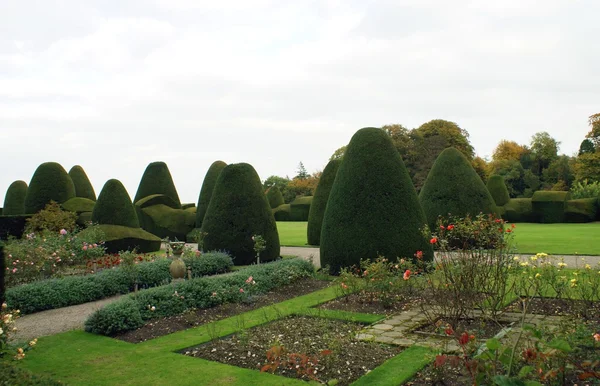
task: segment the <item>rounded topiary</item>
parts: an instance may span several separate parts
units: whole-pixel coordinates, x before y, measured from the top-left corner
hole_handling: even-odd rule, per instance
[[[177,205],[180,210],[181,206],[181,203],[168,168],[164,162],[152,162],[147,167],[143,175],[134,199],[134,203],[148,196],[156,194],[163,194],[169,196]]]
[[[97,201],[92,212],[92,221],[99,224],[118,225],[135,228],[139,228],[139,223],[135,209],[125,188],[119,180],[112,179],[107,181],[102,189]]]
[[[92,212],[95,205],[95,201],[86,198],[80,197],[75,197],[70,199],[61,205],[62,209],[72,212],[78,213],[88,212]]]
[[[491,195],[494,201],[497,206],[503,206],[509,202],[510,198],[509,193],[507,188],[503,177],[499,175],[492,175],[487,182],[487,188]]]
[[[336,176],[341,160],[339,159],[334,159],[327,164],[319,180],[310,209],[307,227],[307,240],[309,245],[320,245],[320,239],[323,217],[332,186]]]
[[[70,170],[68,174],[71,178],[74,184],[75,188],[75,193],[76,197],[86,198],[93,201],[96,201],[96,195],[91,183],[88,177],[83,168],[79,165],[74,165]]]
[[[431,229],[435,229],[439,216],[446,217],[450,214],[457,217],[463,217],[468,214],[472,215],[494,213],[496,212],[494,200],[487,188],[468,160],[461,152],[454,148],[448,148],[442,151],[434,163],[420,192],[419,198],[427,219],[428,224]]]
[[[273,209],[278,207],[279,206],[284,204],[284,199],[282,194],[280,190],[277,186],[272,186],[267,190],[266,195],[269,202],[271,208]]]
[[[205,176],[199,196],[196,213],[196,228],[201,228],[203,220],[211,200],[216,182],[221,172],[228,165],[224,162],[219,160],[212,163]]]
[[[75,188],[73,182],[68,174],[62,166],[55,162],[48,162],[42,164],[36,169],[28,187],[24,205],[24,211],[28,214],[33,214],[43,209],[51,200],[61,204],[75,196]]]
[[[204,250],[226,250],[233,256],[235,265],[247,265],[256,261],[252,236],[259,235],[266,240],[266,248],[260,255],[261,261],[272,261],[280,256],[280,243],[275,220],[265,195],[258,175],[253,167],[246,163],[227,165],[222,171],[217,180],[210,203],[203,222],[202,231],[207,233],[204,239]]]
[[[361,259],[375,259],[380,255],[392,260],[399,258],[412,258],[418,250],[423,252],[423,259],[430,261],[434,258],[432,248],[422,231],[426,224],[426,220],[415,190],[405,166],[390,138],[383,130],[375,128],[363,128],[355,133],[350,142],[340,165],[330,193],[323,219],[320,241],[321,267],[329,265],[331,273],[338,274],[341,268],[360,264]]]
[[[12,183],[7,190],[5,197],[2,215],[19,215],[24,214],[24,205],[25,199],[27,192],[28,187],[25,181],[17,180]]]

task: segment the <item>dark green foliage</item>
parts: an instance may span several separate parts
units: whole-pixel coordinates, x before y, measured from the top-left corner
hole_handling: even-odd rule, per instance
[[[92,212],[83,212],[78,215],[76,222],[77,225],[81,227],[85,227],[92,222]]]
[[[247,265],[256,261],[252,236],[258,234],[266,240],[266,248],[261,254],[261,261],[266,262],[278,258],[280,253],[280,243],[275,220],[265,195],[258,175],[253,167],[245,163],[227,165],[220,174],[214,189],[212,198],[203,222],[202,231],[208,233],[204,239],[204,248],[210,250],[226,250],[233,256],[235,265]]]
[[[65,384],[43,375],[35,374],[17,365],[17,361],[2,360],[4,361],[0,361],[0,385],[37,386],[60,386]]]
[[[12,183],[7,190],[4,202],[4,206],[2,210],[2,215],[20,215],[24,214],[24,205],[25,199],[27,192],[28,187],[25,181],[17,180]]]
[[[154,194],[143,198],[135,203],[135,206],[141,208],[162,204],[171,208],[177,209],[179,208],[177,204],[170,197],[163,194]]]
[[[145,321],[163,317],[177,315],[189,309],[205,309],[219,304],[240,302],[246,299],[248,295],[259,295],[274,289],[312,275],[315,267],[309,262],[301,259],[287,259],[280,261],[252,266],[228,275],[198,278],[177,283],[171,286],[165,286],[154,288],[139,292],[135,296],[129,295],[96,311],[85,323],[85,330],[99,334],[110,335],[120,331],[125,331],[139,328],[138,314]],[[255,282],[255,286],[246,282],[250,275]],[[172,294],[176,291],[180,294],[185,295],[183,299]],[[155,312],[148,309],[148,304],[155,306]],[[123,320],[133,320],[133,323],[122,323]],[[244,293],[239,292],[240,288],[246,289]]]
[[[76,197],[85,198],[96,202],[96,195],[92,185],[88,177],[83,168],[79,165],[75,165],[70,169],[69,173],[68,173],[72,180],[75,188],[75,193]]]
[[[98,226],[105,236],[105,246],[108,253],[116,253],[120,251],[131,250],[136,250],[141,253],[154,252],[160,250],[161,242],[160,238],[140,228],[135,228],[117,225],[103,224]]]
[[[202,226],[203,220],[209,206],[217,180],[222,171],[227,165],[224,161],[215,161],[210,166],[205,176],[199,196],[196,213],[196,228],[201,228]]]
[[[538,222],[545,223],[558,223],[565,222],[565,202],[570,199],[570,193],[563,191],[536,191],[532,198],[532,210]]]
[[[6,296],[7,303],[11,308],[20,309],[23,313],[28,314],[45,310],[70,306],[98,300],[115,295],[128,293],[134,290],[134,282],[128,272],[120,267],[104,270],[92,275],[78,276],[69,276],[57,279],[42,280],[8,289]],[[192,277],[198,277],[228,272],[233,264],[230,256],[222,252],[208,252],[197,258],[183,258],[187,265],[192,267]],[[140,290],[163,285],[171,280],[169,269],[172,259],[161,259],[153,262],[143,262],[138,264],[138,285]]]
[[[178,209],[174,209],[168,206],[159,203],[158,205],[148,206],[144,208],[136,207],[139,220],[142,228],[147,231],[161,238],[167,237],[171,240],[186,240],[186,234],[193,230],[196,218],[195,213],[186,210]]]
[[[2,215],[4,216],[0,216],[0,240],[6,240],[10,237],[21,238],[22,236],[28,220],[33,215],[22,215],[6,216]]]
[[[536,217],[533,212],[532,206],[532,202],[531,198],[512,198],[504,207],[505,211],[505,215],[503,217],[505,220],[511,223],[528,222],[536,222]]]
[[[341,163],[341,159],[332,159],[326,166],[319,180],[310,208],[307,227],[307,240],[309,245],[319,245],[323,218],[329,195],[339,167]]]
[[[597,217],[598,211],[598,198],[585,198],[583,199],[570,200],[566,201],[565,210],[565,218],[566,222],[573,223],[582,223],[595,221]]]
[[[292,221],[291,218],[291,209],[290,204],[283,204],[272,210],[272,212],[276,221]]]
[[[79,214],[85,212],[92,212],[96,202],[90,199],[85,198],[81,197],[75,197],[70,199],[61,205],[62,208],[67,211],[74,212]]]
[[[0,304],[4,303],[5,297],[5,268],[6,262],[4,254],[4,247],[2,242],[0,240]]]
[[[590,154],[595,152],[595,146],[593,142],[590,139],[586,138],[581,142],[578,155],[586,154]]]
[[[44,209],[34,214],[27,220],[27,224],[25,228],[25,233],[36,233],[45,231],[49,231],[53,233],[58,233],[62,228],[70,232],[75,231],[77,214],[72,212],[63,210],[56,202],[51,201]]]
[[[164,162],[153,162],[148,165],[143,175],[134,199],[135,204],[136,203],[145,197],[156,194],[163,194],[170,197],[176,204],[178,209],[181,209],[181,205],[180,200],[173,182],[172,177],[167,166]]]
[[[54,201],[60,204],[75,196],[75,188],[73,182],[70,177],[62,166],[55,162],[48,162],[40,165],[36,170],[30,182],[24,204],[24,212],[27,214],[33,214],[43,209],[50,201]]]
[[[311,205],[313,200],[313,196],[305,196],[301,197],[298,197],[290,203],[290,215],[292,221],[308,221],[309,214]]]
[[[388,136],[383,130],[375,128],[364,128],[355,133],[347,148],[330,193],[323,220],[320,249],[321,265],[330,267],[332,273],[339,273],[341,268],[360,264],[361,259],[375,259],[380,255],[394,261],[397,257],[412,258],[417,251],[422,251],[424,260],[429,261],[433,260],[433,251],[422,230],[427,223],[410,178],[402,160]]]
[[[135,209],[125,188],[119,180],[111,179],[105,183],[100,194],[92,213],[92,222],[100,224],[120,225],[126,227],[139,228],[140,226]]]
[[[182,205],[182,209],[185,210],[193,208],[195,209],[196,208],[196,204],[194,203],[185,203],[183,204]]]
[[[487,182],[487,188],[491,195],[494,201],[497,206],[504,206],[510,199],[510,197],[503,177],[499,175],[492,175]]]
[[[273,186],[267,190],[266,195],[269,202],[271,208],[273,209],[278,207],[279,206],[284,204],[284,201],[283,196],[280,190],[277,186]]]
[[[485,185],[468,160],[461,152],[454,148],[446,148],[437,158],[421,190],[419,198],[427,219],[430,229],[435,229],[439,215],[445,217],[450,214],[457,217],[464,217],[469,214],[474,216],[480,213],[488,214],[496,212],[494,200]]]

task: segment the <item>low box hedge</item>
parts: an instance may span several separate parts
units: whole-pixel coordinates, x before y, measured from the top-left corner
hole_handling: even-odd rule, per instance
[[[259,265],[254,265],[231,274],[211,277],[204,277],[177,283],[173,285],[151,288],[123,298],[100,309],[90,316],[85,323],[85,331],[110,336],[118,333],[136,329],[142,326],[147,320],[181,314],[187,310],[195,308],[200,309],[208,308],[224,303],[240,302],[250,296],[264,293],[304,277],[309,277],[314,273],[314,266],[309,262],[302,259],[287,259]]]
[[[598,209],[598,198],[584,198],[582,199],[578,199],[566,201],[565,208],[565,218],[566,222],[573,223],[582,223],[595,221],[597,217]]]
[[[98,300],[115,295],[131,292],[134,287],[134,279],[121,266],[111,269],[107,269],[94,274],[82,276],[70,276],[62,278],[43,280],[11,288],[6,291],[6,301],[10,309],[19,309],[24,315],[45,310],[75,305]],[[192,275],[197,278],[206,275],[212,275],[229,271],[233,264],[231,256],[223,252],[211,252],[192,259],[184,259],[187,265],[192,267]],[[139,288],[147,288],[159,286],[171,280],[169,269],[172,260],[166,259],[162,259],[152,262],[145,262],[138,265],[139,269],[138,284]]]
[[[539,222],[544,223],[560,223],[565,222],[565,202],[570,199],[570,193],[565,191],[536,191],[532,198],[532,206],[533,212]]]
[[[308,221],[308,219],[311,203],[312,205],[313,196],[305,196],[303,197],[299,197],[290,203],[290,213],[291,221]]]
[[[283,204],[274,209],[272,209],[273,214],[276,221],[291,221],[291,209],[290,204]]]
[[[511,223],[528,222],[536,222],[536,217],[533,212],[532,207],[532,202],[531,198],[513,198],[504,206],[505,212],[502,218]]]

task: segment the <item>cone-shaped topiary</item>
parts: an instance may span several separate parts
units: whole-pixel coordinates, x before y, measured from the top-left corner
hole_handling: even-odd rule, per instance
[[[487,182],[487,188],[491,195],[494,201],[497,206],[503,206],[509,202],[510,198],[509,193],[507,188],[503,177],[499,175],[492,175]]]
[[[201,228],[203,220],[211,200],[216,182],[221,172],[227,165],[225,162],[219,160],[212,163],[205,176],[199,196],[196,213],[196,228]]]
[[[448,148],[442,151],[434,163],[420,192],[419,198],[427,219],[429,227],[434,230],[440,215],[445,217],[449,215],[463,217],[468,214],[475,215],[481,213],[496,213],[494,200],[487,188],[468,160],[461,152],[454,148]]]
[[[17,180],[12,183],[7,190],[5,197],[2,215],[19,215],[24,214],[24,205],[25,199],[27,192],[28,187],[25,181]]]
[[[341,161],[340,159],[333,159],[327,164],[319,180],[310,209],[307,227],[307,240],[309,245],[319,245],[323,218],[328,199]]]
[[[137,215],[135,209],[125,188],[119,180],[112,179],[106,182],[93,209],[92,216],[92,222],[100,224],[118,225],[135,228],[140,227]]]
[[[211,201],[205,216],[201,231],[208,233],[204,239],[204,250],[226,250],[234,257],[234,265],[247,265],[256,261],[252,236],[259,235],[266,240],[266,248],[260,255],[261,262],[274,260],[280,255],[280,243],[275,220],[265,195],[258,175],[253,167],[246,163],[227,165],[222,171],[216,183]]]
[[[267,190],[266,195],[269,202],[271,208],[273,209],[278,207],[279,206],[284,204],[284,199],[282,194],[280,190],[277,186],[272,186]]]
[[[181,209],[181,203],[168,168],[164,162],[152,162],[147,167],[143,175],[134,199],[134,203],[148,196],[155,194],[163,194],[168,196],[177,204],[179,209]]]
[[[28,187],[24,205],[24,210],[26,214],[33,214],[43,209],[52,200],[60,204],[75,196],[75,187],[69,175],[61,165],[55,162],[47,162],[42,164],[36,169]]]
[[[83,168],[79,165],[74,165],[70,170],[68,174],[71,178],[74,184],[75,188],[75,193],[76,197],[86,198],[96,202],[96,195],[91,183],[88,177]]]
[[[350,142],[340,165],[330,193],[323,220],[320,243],[321,266],[329,265],[331,273],[338,274],[341,268],[359,264],[361,259],[375,259],[381,255],[393,260],[399,257],[412,258],[417,251],[422,251],[424,259],[430,261],[434,258],[431,246],[422,231],[426,224],[426,220],[410,177],[399,154],[395,148],[390,138],[383,130],[375,128],[363,128],[355,133]]]

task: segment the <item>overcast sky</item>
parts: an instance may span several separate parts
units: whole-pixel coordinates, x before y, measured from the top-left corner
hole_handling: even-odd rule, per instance
[[[452,120],[468,131],[478,156],[489,156],[501,138],[527,144],[534,133],[545,130],[561,142],[561,153],[574,154],[588,129],[587,116],[600,112],[600,2],[596,0],[409,1],[267,0],[136,0],[58,1],[0,0],[0,205],[9,185],[19,178],[29,183],[34,170],[42,162],[57,161],[68,170],[77,163],[85,169],[98,195],[108,178],[121,179],[133,198],[146,164],[159,160],[167,162],[182,202],[196,202],[206,170],[214,160],[252,163],[263,180],[270,175],[293,176],[301,160],[309,172],[323,169],[330,155],[362,127],[399,123],[411,129],[434,118]]]

